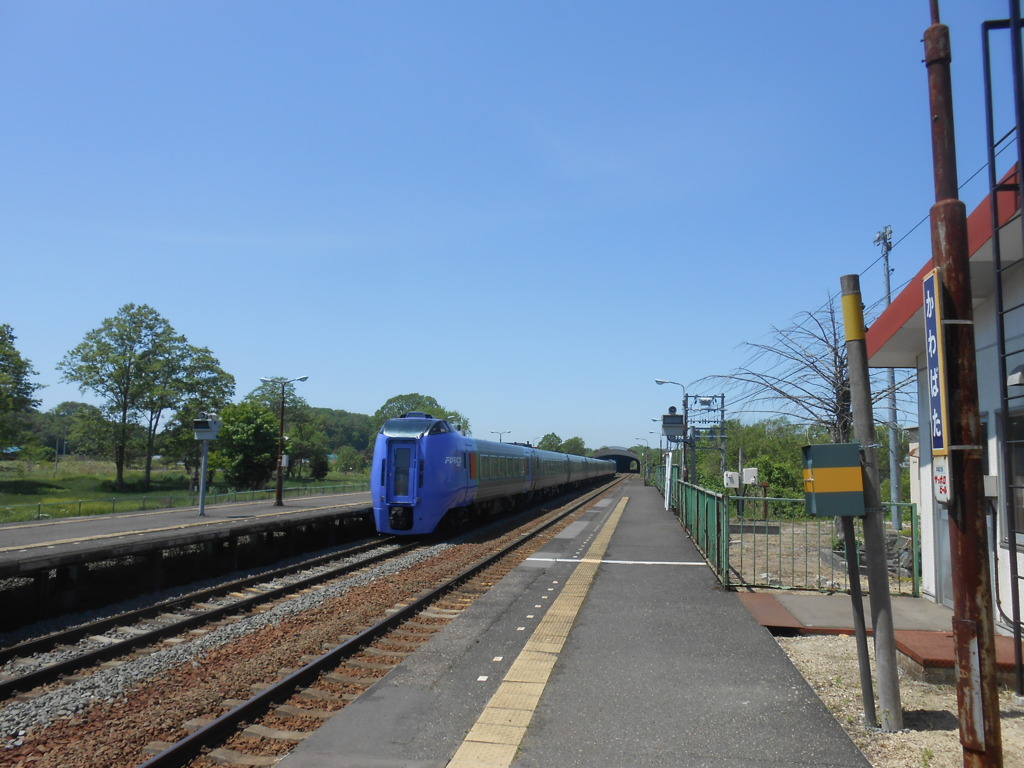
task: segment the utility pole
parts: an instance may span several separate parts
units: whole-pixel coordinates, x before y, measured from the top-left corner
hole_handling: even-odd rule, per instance
[[[983,482],[976,354],[965,206],[958,198],[958,187],[950,69],[951,55],[948,27],[940,23],[938,0],[930,0],[932,25],[924,32],[925,62],[927,68],[933,152],[935,203],[931,209],[932,254],[937,273],[936,303],[940,305],[945,321],[937,328],[945,347],[944,384],[948,419],[932,418],[932,464],[935,468],[937,440],[948,463],[948,485],[943,489],[948,507],[954,607],[952,625],[955,646],[959,724],[965,768],[1000,768],[1003,764],[995,648],[991,582]]]
[[[895,524],[901,519],[898,505],[901,500],[900,463],[900,448],[895,385],[895,369],[889,367],[888,372],[889,440],[889,468],[891,513],[895,528],[902,526]],[[874,244],[882,247],[885,284],[886,308],[891,304],[891,273],[889,255],[892,248],[891,239],[892,231],[891,226],[887,225],[875,236]]]
[[[865,513],[863,527],[878,684],[880,726],[883,731],[895,732],[903,728],[903,718],[899,687],[894,628],[886,555],[884,526],[878,475],[877,449],[869,379],[862,301],[858,275],[846,275],[841,278],[843,311],[855,434],[860,442],[864,482]]]

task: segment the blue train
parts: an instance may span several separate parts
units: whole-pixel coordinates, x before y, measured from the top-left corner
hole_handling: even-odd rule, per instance
[[[432,534],[442,523],[457,525],[473,515],[503,513],[511,510],[518,504],[567,487],[576,487],[595,479],[615,475],[615,462],[541,450],[513,443],[498,443],[473,439],[462,434],[448,422],[420,412],[410,412],[404,416],[386,421],[376,439],[371,474],[371,487],[376,528],[381,533],[404,535]]]

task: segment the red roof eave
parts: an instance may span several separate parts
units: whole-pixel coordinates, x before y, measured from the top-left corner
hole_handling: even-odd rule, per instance
[[[921,310],[923,303],[923,294],[921,283],[926,274],[933,269],[934,259],[930,258],[914,278],[867,330],[866,345],[869,361],[877,353]],[[992,226],[989,194],[967,217],[967,228],[969,257],[973,257],[992,236]],[[999,191],[1000,227],[1010,221],[1020,209],[1020,200],[1016,191]],[[1002,178],[1002,184],[1015,180],[1016,171],[1015,167]],[[924,349],[923,337],[920,345]]]

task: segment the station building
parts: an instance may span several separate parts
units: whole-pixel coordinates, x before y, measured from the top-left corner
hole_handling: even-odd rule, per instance
[[[980,413],[984,447],[990,563],[992,567],[996,623],[1007,629],[1011,626],[1012,608],[1011,558],[1016,558],[1017,574],[1024,574],[1024,255],[1020,197],[1017,173],[1013,168],[998,188],[968,215],[968,240],[975,329]],[[922,281],[935,266],[930,259],[867,331],[867,349],[871,368],[908,368],[917,370],[917,406],[921,440],[911,448],[911,499],[917,503],[921,522],[922,592],[939,603],[952,607],[953,599],[947,506],[936,501],[933,485],[931,443],[929,439],[930,405],[927,387],[925,319]],[[1009,474],[1009,510],[1004,505],[1004,475]],[[1000,383],[1001,358],[1007,378],[1005,401]],[[1003,350],[1000,354],[998,317],[1003,317]],[[1003,443],[1009,448],[1009,466],[1003,466]],[[997,273],[993,261],[998,256],[1002,269]],[[996,312],[1001,298],[1003,312]]]

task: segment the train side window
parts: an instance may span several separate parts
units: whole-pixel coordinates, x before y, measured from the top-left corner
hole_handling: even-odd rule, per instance
[[[387,460],[383,458],[381,462],[380,485],[384,487],[386,480],[386,468]]]

